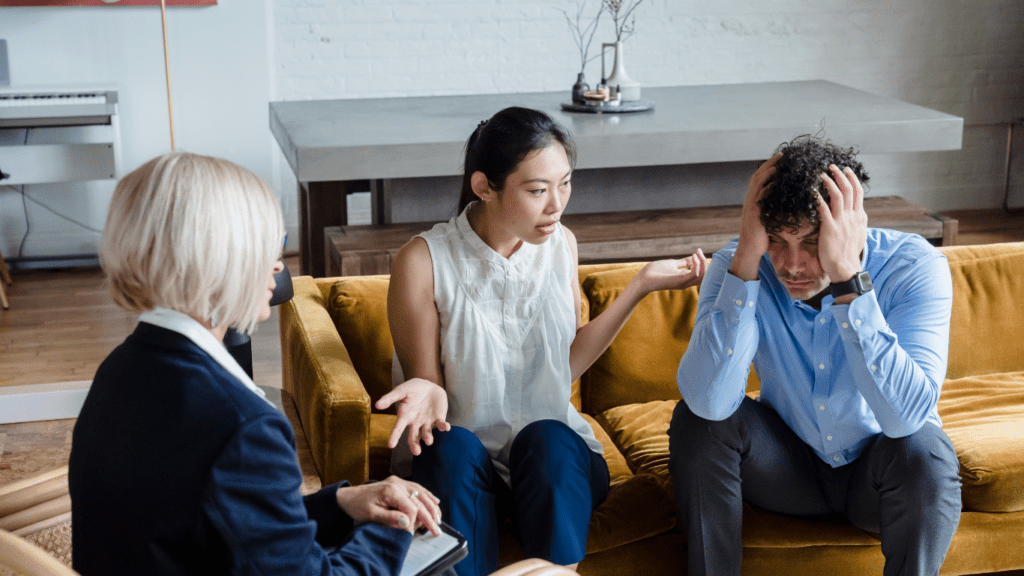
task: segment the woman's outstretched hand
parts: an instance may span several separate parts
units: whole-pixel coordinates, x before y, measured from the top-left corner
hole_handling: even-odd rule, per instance
[[[696,253],[685,258],[662,260],[649,263],[637,274],[637,280],[643,288],[643,292],[647,293],[660,290],[681,289],[699,284],[703,278],[707,268],[707,259],[699,248]]]
[[[419,484],[392,476],[383,481],[339,488],[336,493],[336,498],[339,505],[353,520],[357,524],[368,522],[414,532],[421,527],[425,527],[435,535],[440,534],[441,513],[438,499]]]
[[[378,400],[375,405],[378,410],[383,410],[397,403],[397,421],[387,444],[392,449],[396,447],[404,430],[409,428],[408,443],[413,456],[421,453],[420,441],[429,446],[433,443],[432,429],[436,428],[442,431],[450,430],[451,425],[445,421],[448,405],[446,392],[442,387],[430,381],[419,378],[413,378],[397,386]]]

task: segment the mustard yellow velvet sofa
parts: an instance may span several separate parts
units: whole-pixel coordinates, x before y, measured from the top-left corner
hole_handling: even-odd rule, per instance
[[[945,429],[955,444],[961,464],[963,515],[941,574],[974,574],[1024,569],[1024,243],[945,248],[955,289],[948,372],[939,407]],[[681,291],[655,293],[643,300],[609,349],[574,386],[574,400],[604,445],[612,486],[607,500],[596,510],[590,526],[587,555],[579,567],[580,574],[685,575],[685,533],[679,529],[668,469],[668,424],[678,396],[674,374],[691,334],[697,303],[697,288]],[[335,278],[296,277],[294,298],[280,309],[284,386],[293,395],[317,471],[324,484],[346,478],[355,483],[388,475],[390,452],[385,444],[396,417],[373,410],[373,402],[389,389],[393,346],[386,316],[387,275]],[[746,507],[743,528],[745,574],[882,574],[883,558],[877,536],[856,529],[841,519],[804,519],[782,516]],[[601,313],[620,293],[641,265],[635,263],[580,266],[584,321]],[[501,564],[517,561],[522,552],[511,537],[504,535]],[[747,390],[756,395],[758,382],[752,373]]]

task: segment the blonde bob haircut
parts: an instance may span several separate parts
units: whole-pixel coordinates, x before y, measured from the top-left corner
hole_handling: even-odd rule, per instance
[[[102,238],[101,263],[116,304],[130,311],[141,312],[157,307],[173,309],[217,326],[225,324],[247,334],[254,330],[272,267],[281,255],[284,233],[280,206],[272,190],[252,172],[229,161],[183,152],[174,152],[154,158],[122,179],[115,188]]]

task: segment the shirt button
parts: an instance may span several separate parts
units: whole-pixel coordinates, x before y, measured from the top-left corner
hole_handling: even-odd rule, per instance
[[[826,320],[825,318],[821,318],[820,321],[821,324],[823,324],[827,321]]]
[[[748,307],[753,307],[754,305],[754,301],[749,301],[748,303]]]
[[[855,324],[859,326],[862,323],[861,320],[857,319],[856,321],[855,319]]]
[[[728,349],[727,351],[727,355],[731,355],[733,354],[733,350],[732,349]]]
[[[743,305],[743,301],[738,299],[734,302],[736,302],[736,305],[741,306]]]
[[[833,457],[833,460],[837,462],[838,462],[840,458],[839,457],[838,455],[837,455]]]
[[[825,406],[824,405],[820,405],[819,408],[820,411],[824,411],[825,410]]]
[[[848,328],[849,326],[850,325],[846,322],[843,322],[842,325],[843,328]]]
[[[874,371],[878,370],[877,369],[877,365],[873,364],[871,366],[871,370]]]
[[[830,441],[831,441],[833,437],[830,434],[828,437],[827,435],[827,440]]]
[[[822,369],[822,371],[825,367],[826,366],[822,363],[818,365],[819,369]]]

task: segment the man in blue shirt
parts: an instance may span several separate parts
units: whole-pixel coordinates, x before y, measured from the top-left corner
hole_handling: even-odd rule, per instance
[[[688,531],[689,574],[740,574],[742,502],[775,512],[796,515],[844,514],[855,527],[880,535],[886,574],[937,574],[957,526],[961,507],[958,457],[940,422],[936,406],[946,371],[952,287],[946,258],[920,236],[867,227],[862,185],[868,178],[853,152],[808,136],[786,144],[752,176],[743,208],[741,235],[714,255],[702,285],[694,332],[678,369],[677,382],[683,399],[674,411],[670,432],[670,468],[682,519]],[[762,384],[759,401],[743,394],[751,361]]]

